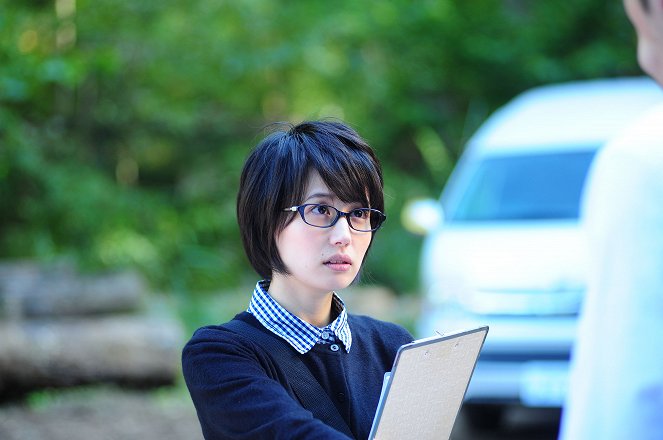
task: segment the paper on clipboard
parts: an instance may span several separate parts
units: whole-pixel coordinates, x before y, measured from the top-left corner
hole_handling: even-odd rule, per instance
[[[461,406],[479,354],[488,331],[488,326],[475,329],[456,332],[415,341],[399,348],[391,373],[385,375],[382,391],[370,435],[369,440],[411,439],[424,440],[448,439]]]

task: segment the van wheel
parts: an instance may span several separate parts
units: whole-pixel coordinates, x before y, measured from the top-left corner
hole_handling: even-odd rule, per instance
[[[499,405],[477,404],[466,404],[463,408],[464,415],[470,426],[472,428],[480,430],[492,430],[500,427],[501,424],[504,417],[505,409],[504,407]]]

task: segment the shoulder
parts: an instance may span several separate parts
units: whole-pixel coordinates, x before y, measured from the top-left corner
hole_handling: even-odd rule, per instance
[[[613,157],[617,160],[623,160],[624,157],[643,158],[645,163],[651,163],[651,158],[653,157],[658,159],[663,158],[663,105],[659,105],[641,115],[631,124],[624,130],[605,145],[598,157],[607,159]]]
[[[237,320],[243,321],[250,325],[255,325],[257,322],[253,316],[245,312],[239,314],[231,321],[227,323],[219,325],[211,325],[198,328],[184,347],[182,355],[184,360],[189,356],[202,352],[209,351],[240,352],[255,352],[258,350],[255,344],[246,336],[235,330],[230,323]]]
[[[615,139],[619,139],[621,137],[630,133],[653,134],[660,135],[663,131],[663,124],[660,123],[663,121],[663,105],[658,105],[641,114],[635,118],[634,122],[629,125],[622,133],[622,136],[618,135]],[[660,136],[658,142],[660,146]]]
[[[588,177],[587,191],[593,204],[597,203],[607,208],[611,206],[615,209],[623,209],[624,202],[637,207],[643,204],[638,199],[649,199],[655,195],[660,196],[663,189],[663,176],[660,171],[663,167],[663,106],[658,106],[652,110],[641,116],[632,124],[604,146],[598,153]]]
[[[629,132],[635,132],[647,137],[650,140],[660,146],[662,142],[661,135],[663,132],[663,105],[658,105],[638,118],[636,122],[629,127],[626,131]]]

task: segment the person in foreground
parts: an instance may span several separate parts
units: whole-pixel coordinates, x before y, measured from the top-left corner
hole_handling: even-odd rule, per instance
[[[414,339],[405,329],[397,325],[349,313],[337,290],[345,288],[356,279],[376,232],[385,220],[382,170],[373,150],[355,131],[340,121],[312,121],[293,126],[285,125],[261,141],[246,161],[241,177],[237,203],[237,217],[245,250],[251,264],[262,279],[256,285],[247,309],[228,323],[198,329],[182,351],[183,374],[206,439],[364,439],[368,437],[381,390],[384,373],[391,369],[398,347]]]
[[[656,107],[601,150],[595,161],[588,182],[583,210],[585,227],[589,237],[589,274],[587,295],[581,314],[577,340],[573,355],[569,392],[563,414],[560,436],[563,440],[610,439],[663,439],[663,105]],[[624,0],[626,11],[638,34],[638,59],[641,67],[663,86],[663,0]]]

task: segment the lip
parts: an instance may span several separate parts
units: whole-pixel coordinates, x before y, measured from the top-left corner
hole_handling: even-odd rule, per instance
[[[335,254],[326,260],[323,264],[334,271],[343,272],[350,270],[352,266],[352,260],[349,256],[341,254]]]

